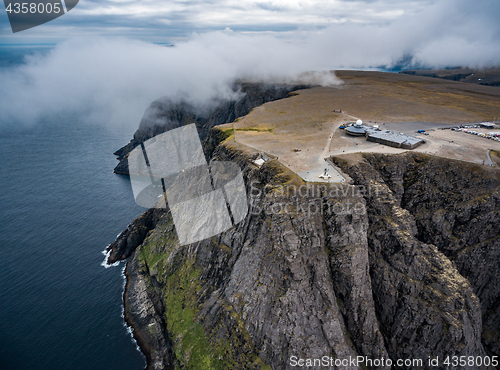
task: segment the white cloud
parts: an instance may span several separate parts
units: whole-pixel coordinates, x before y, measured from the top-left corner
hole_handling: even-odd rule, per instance
[[[78,26],[84,29],[83,20],[96,26],[102,25],[104,33],[107,29],[106,18],[115,18],[133,27],[129,22],[134,20],[138,26],[140,22],[148,22],[150,27],[155,24],[166,24],[185,29],[192,29],[203,30],[228,27],[237,28],[252,28],[258,26],[270,30],[281,29],[285,26],[296,28],[305,26],[324,27],[332,23],[343,21],[349,21],[365,23],[394,20],[404,13],[410,13],[423,7],[427,0],[398,2],[390,1],[378,1],[314,0],[220,0],[208,1],[188,0],[184,1],[174,0],[166,2],[162,0],[136,1],[125,1],[107,0],[98,2],[85,0],[81,0],[77,7],[72,10],[71,16],[79,19]]]
[[[333,23],[325,28],[300,29],[296,31],[252,33],[234,32],[229,30],[196,34],[170,48],[145,42],[121,38],[85,37],[70,39],[59,45],[45,57],[34,59],[22,66],[0,72],[0,113],[0,122],[6,124],[35,123],[40,117],[62,111],[70,111],[86,114],[89,120],[119,125],[136,126],[147,106],[162,95],[176,99],[184,98],[200,106],[207,104],[214,98],[228,98],[232,96],[230,85],[237,78],[274,80],[295,79],[303,72],[348,68],[366,68],[392,64],[407,54],[415,55],[415,61],[434,67],[457,66],[500,66],[500,13],[496,0],[484,0],[481,7],[468,0],[440,0],[417,12],[407,12],[391,21],[362,23],[353,22]],[[389,11],[391,2],[374,1],[365,3],[366,8],[375,7],[381,12]],[[358,2],[336,1],[344,6],[359,6]],[[286,6],[283,2],[265,2],[278,8]],[[302,6],[310,6],[311,2],[301,2]],[[288,7],[298,7],[298,1]],[[244,2],[242,6],[249,6],[250,2]]]

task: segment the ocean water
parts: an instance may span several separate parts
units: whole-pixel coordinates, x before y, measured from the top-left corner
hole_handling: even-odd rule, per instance
[[[4,45],[0,44],[0,68],[14,67],[24,62],[26,58],[34,57],[36,56],[43,55],[50,51],[55,45],[51,44],[14,44]]]
[[[112,169],[117,162],[112,153],[131,138],[132,131],[110,130],[104,127],[82,124],[77,116],[50,117],[32,127],[0,128],[0,366],[2,370],[18,369],[41,370],[47,369],[96,370],[139,370],[144,368],[145,360],[127,330],[122,317],[123,264],[105,269],[101,264],[104,257],[102,252],[129,223],[144,210],[135,204],[128,177],[113,174]],[[15,63],[4,55],[2,69]]]

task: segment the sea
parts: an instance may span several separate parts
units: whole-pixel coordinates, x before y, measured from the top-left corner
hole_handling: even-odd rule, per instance
[[[131,139],[134,129],[110,129],[103,125],[83,124],[81,117],[69,114],[55,117],[46,117],[33,126],[0,127],[0,369],[5,370],[99,370],[142,370],[145,366],[145,358],[138,349],[123,319],[124,262],[112,267],[103,265],[103,251],[130,222],[145,210],[135,204],[128,176],[112,174],[117,161],[112,153]],[[23,62],[25,55],[47,52],[52,46],[0,46],[0,68],[11,68]]]

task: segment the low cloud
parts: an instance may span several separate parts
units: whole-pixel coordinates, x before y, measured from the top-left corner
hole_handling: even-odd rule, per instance
[[[184,99],[198,106],[205,106],[215,99],[234,99],[231,83],[238,78],[273,81],[298,81],[306,76],[324,84],[339,83],[331,74],[320,72],[343,68],[360,69],[394,65],[406,57],[407,63],[435,67],[459,66],[486,67],[500,65],[500,8],[496,0],[484,0],[480,4],[466,0],[440,0],[416,13],[404,14],[391,21],[364,23],[347,22],[334,24],[322,29],[271,34],[250,34],[228,30],[195,34],[171,48],[131,39],[89,37],[66,40],[44,56],[27,59],[24,64],[14,68],[4,69],[0,72],[1,113],[0,124],[33,124],[42,117],[62,112],[75,112],[92,122],[101,122],[112,125],[137,126],[144,111],[152,101],[164,96],[174,100]],[[313,74],[303,74],[311,71],[318,71]]]

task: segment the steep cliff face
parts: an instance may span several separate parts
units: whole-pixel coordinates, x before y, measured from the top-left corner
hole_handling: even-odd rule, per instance
[[[473,208],[476,200],[469,188],[475,185],[470,176],[470,166],[474,166],[477,176],[490,184],[481,190],[484,194],[495,198],[500,184],[500,173],[487,168],[415,153],[408,153],[404,155],[392,156],[371,154],[365,155],[355,164],[337,158],[336,162],[350,175],[358,185],[379,184],[381,190],[377,195],[366,197],[369,222],[368,240],[370,253],[371,274],[377,313],[381,321],[389,352],[404,358],[411,354],[416,357],[478,354],[485,355],[484,345],[491,351],[492,347],[486,337],[481,338],[482,322],[480,301],[477,297],[474,280],[447,257],[445,248],[430,244],[433,240],[443,238],[439,229],[431,231],[432,237],[422,238],[422,220],[433,217],[441,228],[446,228],[446,222],[439,221],[439,213],[432,204],[447,203],[455,207],[461,207],[450,194],[443,194],[438,188],[454,188],[462,197],[462,206],[468,204]],[[483,261],[475,266],[475,271],[491,268],[491,278],[499,273],[498,256],[495,260]],[[498,243],[492,250],[499,249]],[[495,231],[499,234],[498,223]],[[500,206],[496,203],[497,213]]]
[[[498,355],[499,245],[499,171],[475,166],[474,171],[465,164],[418,154],[394,156],[370,155],[353,159],[333,158],[337,165],[352,178],[352,184],[306,184],[276,161],[268,161],[259,169],[250,162],[259,154],[230,140],[227,133],[214,129],[207,141],[214,159],[235,161],[243,168],[250,208],[247,219],[221,235],[183,247],[179,246],[170,212],[144,214],[147,221],[136,221],[140,232],[132,225],[112,248],[115,258],[126,258],[135,244],[140,244],[132,254],[127,266],[126,318],[135,327],[135,335],[148,357],[150,369],[192,369],[291,369],[298,358],[321,359],[324,355],[341,360],[363,356],[372,359],[392,359],[412,359],[424,360],[400,368],[428,368],[428,357]],[[345,369],[374,368],[392,368],[386,364],[363,361],[336,367]],[[127,244],[128,234],[144,236]],[[199,214],[200,219],[209,218],[211,214]],[[476,185],[482,191],[473,192]]]
[[[366,236],[367,222],[363,198],[358,196],[354,187],[308,187],[276,162],[269,162],[260,169],[250,164],[250,159],[258,154],[232,144],[216,148],[214,158],[237,161],[243,169],[247,180],[251,209],[247,219],[227,232],[212,239],[179,248],[170,214],[165,214],[151,234],[135,252],[126,271],[136,281],[144,281],[149,288],[147,301],[162,301],[162,306],[157,310],[158,318],[146,315],[136,333],[145,344],[151,336],[150,331],[161,332],[161,319],[165,323],[172,350],[169,358],[163,349],[154,349],[151,358],[163,359],[152,363],[153,368],[161,368],[173,363],[180,368],[265,368],[282,369],[291,368],[290,357],[319,358],[326,356],[341,358],[353,358],[360,354],[375,358],[388,357],[378,326],[371,293]],[[127,297],[127,317],[138,317],[140,312],[145,312],[143,304]],[[356,269],[360,273],[353,277],[351,269]],[[212,216],[200,214],[200,218]],[[353,339],[350,333],[358,333]],[[361,366],[347,366],[354,369]]]
[[[305,88],[305,85],[250,83],[237,82],[232,89],[241,97],[235,100],[222,101],[213,108],[201,109],[185,102],[176,102],[166,99],[160,99],[152,103],[146,111],[138,129],[129,143],[115,152],[119,163],[113,171],[119,174],[128,174],[128,168],[127,155],[137,146],[156,135],[187,124],[195,123],[202,140],[206,139],[211,128],[217,125],[230,122],[249,113],[252,109],[267,102],[285,98],[290,92]]]
[[[492,353],[500,356],[500,174],[498,170],[480,165],[450,161],[446,159],[418,154],[403,156],[391,156],[369,155],[365,156],[366,161],[378,171],[395,196],[400,207],[409,211],[415,222],[417,239],[425,243],[433,244],[452,261],[462,276],[468,280],[480,301],[483,324],[483,345]]]

